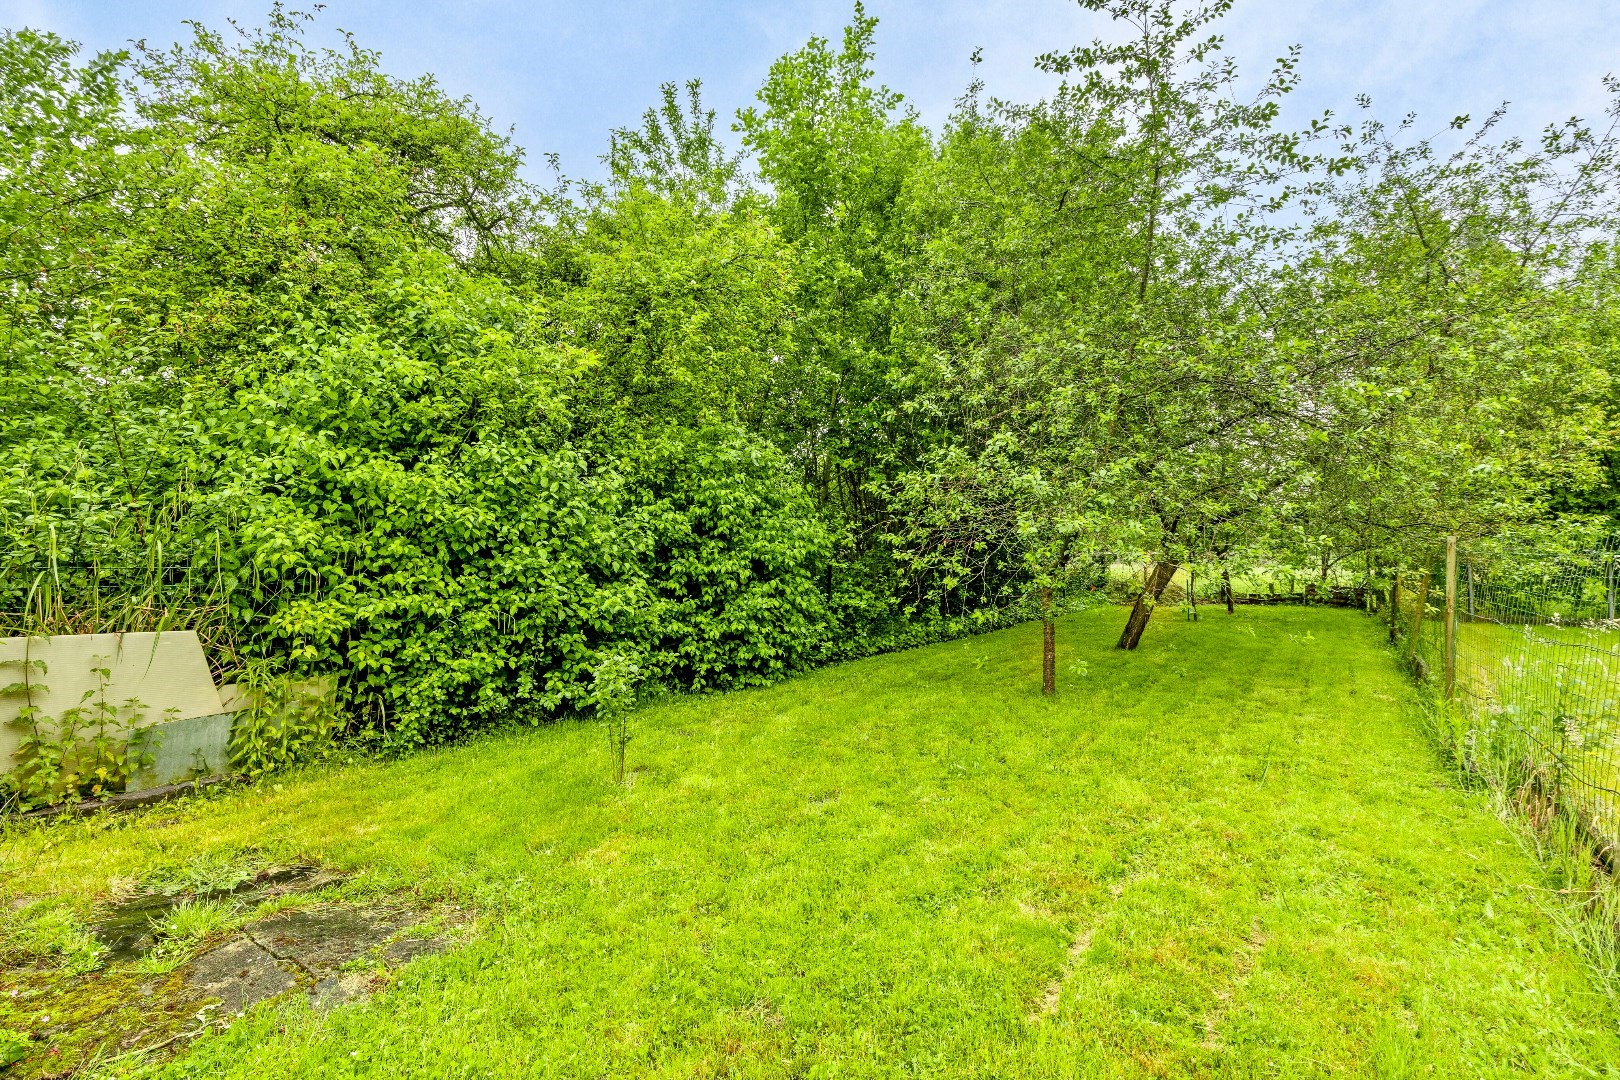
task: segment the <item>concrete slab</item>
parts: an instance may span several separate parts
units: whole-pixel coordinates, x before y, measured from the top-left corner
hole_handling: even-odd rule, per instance
[[[311,1006],[318,1012],[323,1012],[364,998],[369,995],[372,985],[372,976],[360,973],[332,974],[317,982],[310,990]]]
[[[264,948],[276,957],[293,962],[313,975],[319,976],[367,953],[374,948],[381,949],[397,934],[418,918],[408,911],[338,907],[294,908],[254,922],[246,928]]]
[[[295,974],[251,939],[241,938],[229,942],[201,956],[186,967],[187,987],[203,996],[219,1000],[226,1014],[241,1014],[253,1005],[293,989],[298,984]]]
[[[235,715],[229,711],[215,714],[171,721],[142,728],[145,753],[150,756],[150,763],[131,776],[126,790],[134,792],[203,777],[223,775],[229,771],[229,746]]]

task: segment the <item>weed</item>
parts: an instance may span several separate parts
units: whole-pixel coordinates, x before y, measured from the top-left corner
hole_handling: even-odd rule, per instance
[[[256,861],[249,854],[227,851],[204,851],[179,864],[156,867],[147,874],[145,880],[148,887],[167,896],[174,896],[187,892],[197,896],[231,891],[254,877]]]
[[[46,688],[31,677],[34,670],[46,674],[45,661],[36,659],[25,662],[25,679],[0,688],[0,693],[19,693],[26,698],[12,724],[22,732],[13,755],[17,765],[0,780],[0,801],[25,809],[86,797],[96,798],[124,789],[131,774],[151,760],[139,729],[145,718],[145,704],[132,697],[120,705],[108,700],[106,690],[112,674],[104,661],[91,669],[98,685],[84,692],[78,704],[53,717],[34,704],[34,694]]]
[[[334,685],[324,680],[295,680],[250,664],[238,684],[247,706],[239,711],[234,721],[229,751],[233,767],[250,776],[256,776],[297,763],[323,758],[333,751],[338,715]]]
[[[105,949],[85,927],[76,913],[67,905],[46,901],[10,914],[0,927],[0,946],[9,963],[46,963],[73,974],[81,974],[97,969]]]
[[[0,1070],[5,1069],[23,1058],[29,1051],[32,1041],[26,1034],[6,1028],[0,1028]]]
[[[159,934],[164,940],[181,944],[187,947],[211,935],[231,928],[239,921],[237,906],[227,901],[188,899],[170,909],[159,928]]]
[[[188,960],[196,946],[209,938],[234,928],[244,922],[245,914],[239,906],[228,901],[188,898],[169,910],[155,928],[157,944],[136,962],[135,969],[146,974],[166,974]]]

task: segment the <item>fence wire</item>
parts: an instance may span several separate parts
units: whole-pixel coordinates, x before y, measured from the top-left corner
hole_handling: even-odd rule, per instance
[[[1426,570],[1401,574],[1391,628],[1417,676],[1447,696],[1458,750],[1465,764],[1487,761],[1515,783],[1531,786],[1577,820],[1603,850],[1620,850],[1620,622],[1617,617],[1617,550],[1613,542],[1599,549],[1571,553],[1518,550],[1458,551],[1448,640],[1445,557]]]

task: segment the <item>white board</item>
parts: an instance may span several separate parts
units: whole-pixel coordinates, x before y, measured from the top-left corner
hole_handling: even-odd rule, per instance
[[[143,704],[140,726],[225,712],[195,631],[174,631],[0,639],[0,687],[27,681],[31,690],[0,695],[0,772],[9,771],[16,763],[13,756],[22,735],[15,722],[23,706],[31,701],[35,708],[54,718],[70,707],[92,707],[101,699],[125,712],[125,703],[133,697]],[[103,689],[93,668],[106,668],[110,674]],[[43,660],[44,671],[32,662]]]

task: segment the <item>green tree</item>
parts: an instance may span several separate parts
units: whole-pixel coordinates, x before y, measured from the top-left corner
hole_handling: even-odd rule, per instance
[[[838,48],[819,37],[773,64],[755,105],[738,113],[737,127],[771,193],[769,219],[793,252],[795,285],[788,341],[774,367],[766,431],[798,466],[804,483],[841,534],[838,579],[827,588],[857,624],[891,613],[905,582],[883,538],[888,534],[887,483],[915,460],[930,438],[925,417],[909,408],[916,372],[908,354],[895,346],[895,309],[906,288],[905,254],[915,243],[905,212],[908,183],[931,154],[929,136],[898,94],[874,82],[873,47],[876,23],[859,4]]]
[[[1337,166],[1305,151],[1320,129],[1295,134],[1276,128],[1277,100],[1293,86],[1293,57],[1284,60],[1251,103],[1234,102],[1235,68],[1205,31],[1228,7],[1221,3],[1183,17],[1170,2],[1100,2],[1086,5],[1112,15],[1130,36],[1045,56],[1041,66],[1071,78],[1052,99],[1031,106],[981,105],[977,89],[964,100],[928,182],[936,210],[915,296],[914,334],[933,357],[934,412],[947,416],[959,446],[936,456],[949,473],[974,460],[1002,513],[1035,543],[1024,548],[1031,584],[1043,590],[1083,553],[1144,549],[1152,554],[1150,570],[1121,636],[1120,647],[1134,649],[1164,588],[1210,529],[1258,512],[1286,485],[1300,430],[1291,421],[1304,396],[1267,345],[1271,253],[1290,236],[1276,217],[1315,183],[1310,172]],[[909,487],[940,487],[944,477],[925,470]],[[1021,483],[990,480],[1015,459]]]

